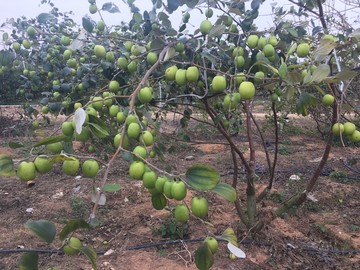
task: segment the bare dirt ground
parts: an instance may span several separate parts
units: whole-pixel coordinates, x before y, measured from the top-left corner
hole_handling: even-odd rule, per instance
[[[247,255],[246,259],[229,259],[225,241],[220,243],[220,249],[215,255],[214,269],[360,269],[360,175],[354,171],[360,171],[360,148],[344,148],[336,141],[328,162],[313,193],[313,199],[308,201],[292,214],[274,218],[256,235],[248,234],[241,224],[232,204],[211,193],[205,195],[210,203],[208,220],[213,226],[207,225],[192,216],[188,224],[188,233],[184,241],[162,245],[162,241],[171,241],[158,233],[164,221],[172,215],[166,210],[158,211],[152,208],[149,194],[139,181],[130,180],[128,174],[128,164],[119,158],[109,176],[109,183],[121,183],[121,191],[107,195],[107,205],[99,207],[98,214],[101,224],[96,229],[76,231],[76,236],[99,252],[97,263],[98,269],[196,269],[194,262],[194,252],[201,242],[192,240],[201,238],[210,233],[219,235],[230,226],[237,232],[238,239],[242,240],[239,246]],[[92,204],[89,199],[92,180],[84,178],[77,179],[63,174],[59,165],[53,171],[44,175],[38,175],[35,186],[29,187],[15,177],[0,177],[0,269],[17,269],[21,253],[2,253],[1,251],[23,247],[29,249],[53,249],[61,246],[61,241],[57,239],[53,245],[47,246],[23,226],[27,220],[46,219],[55,223],[58,233],[67,221],[76,218],[88,218]],[[301,191],[319,162],[325,143],[309,124],[310,119],[298,118],[286,123],[280,136],[280,152],[275,184],[271,193],[259,206],[260,215],[268,215],[295,191]],[[191,123],[187,130],[192,141],[202,141],[201,145],[182,141],[175,141],[173,132],[176,125],[169,117],[161,136],[157,140],[173,151],[165,154],[165,161],[154,160],[155,165],[161,168],[172,167],[173,171],[184,173],[189,166],[196,163],[208,163],[218,169],[224,182],[231,183],[232,179],[231,159],[228,146],[217,136],[199,124]],[[9,142],[17,142],[29,145],[40,138],[49,135],[59,123],[41,121],[41,128],[35,131],[30,128],[28,119],[19,117],[21,109],[2,110],[0,117],[1,135],[0,152],[10,154],[16,159],[24,155],[23,150],[9,148]],[[39,260],[39,269],[47,269],[55,265],[59,269],[92,269],[89,261],[82,255],[71,257],[60,254],[42,253]],[[257,153],[260,179],[257,187],[266,187],[267,175],[262,168],[266,168],[263,149],[257,144]],[[237,144],[246,152],[245,136],[240,132],[236,137]],[[240,178],[239,196],[244,197],[244,174]],[[268,138],[268,150],[272,153],[274,139]],[[298,175],[300,180],[289,180],[290,175]],[[346,163],[351,159],[358,162],[351,166]],[[187,203],[195,192],[188,192]],[[109,255],[101,255],[108,250],[115,251]],[[78,150],[84,146],[77,145]],[[31,213],[26,212],[31,207]]]

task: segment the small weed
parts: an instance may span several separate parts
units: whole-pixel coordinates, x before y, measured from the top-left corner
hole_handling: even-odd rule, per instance
[[[83,216],[87,211],[87,206],[83,199],[78,197],[72,197],[70,200],[70,205],[73,212],[76,216]]]
[[[320,207],[319,207],[318,203],[312,202],[314,201],[307,200],[305,203],[305,207],[308,211],[313,212],[318,212],[320,211]]]
[[[180,239],[184,239],[188,234],[188,226],[185,222],[185,224],[181,224],[176,221],[175,218],[171,218],[166,220],[161,224],[161,226],[153,231],[154,233],[160,235],[164,238],[169,238],[172,240]]]
[[[277,203],[282,203],[284,202],[286,198],[285,197],[285,193],[283,192],[274,192],[272,193],[268,196],[269,200],[270,200]]]
[[[331,172],[329,176],[332,179],[342,182],[346,183],[347,182],[351,182],[351,178],[349,178],[347,174],[343,172],[337,171],[333,171],[335,172]]]
[[[360,227],[356,225],[352,224],[350,226],[350,231],[352,232],[356,232],[360,231]]]
[[[328,228],[325,228],[327,227],[323,224],[316,223],[315,225],[314,223],[314,227],[321,232],[325,234],[328,234],[329,230],[328,232]]]
[[[289,155],[290,153],[288,149],[287,149],[285,145],[281,144],[279,146],[278,153],[281,155]]]

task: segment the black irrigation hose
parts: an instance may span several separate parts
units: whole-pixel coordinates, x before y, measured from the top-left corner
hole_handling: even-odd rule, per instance
[[[199,238],[195,239],[191,239],[163,241],[156,243],[151,243],[128,247],[124,250],[139,250],[141,249],[157,247],[169,245],[176,245],[182,243],[191,243],[204,241],[205,238]],[[343,255],[354,254],[360,253],[360,250],[350,250],[328,249],[319,249],[310,247],[291,248],[291,250],[299,250],[315,254],[319,254],[323,253]],[[15,253],[32,252],[41,253],[60,254],[64,254],[63,250],[55,250],[33,249],[13,249],[11,250],[0,250],[0,254]],[[267,246],[271,246],[271,243],[263,242],[257,242],[250,240],[243,240],[240,244],[248,245]],[[99,255],[104,255],[106,252],[95,252]],[[227,242],[227,240],[219,239],[217,240]]]

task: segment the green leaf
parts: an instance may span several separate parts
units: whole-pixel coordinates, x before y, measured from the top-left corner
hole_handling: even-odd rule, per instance
[[[85,221],[81,219],[76,219],[74,220],[70,220],[64,227],[61,231],[59,237],[61,241],[65,240],[68,236],[71,233],[79,229],[86,229],[90,228],[90,225]]]
[[[41,140],[34,144],[33,147],[38,147],[44,145],[53,144],[51,143],[61,142],[67,139],[68,137],[64,135],[59,135],[57,136],[52,136]]]
[[[302,92],[297,102],[296,107],[296,112],[301,115],[306,116],[308,115],[308,110],[307,110],[309,106],[315,105],[317,104],[317,100],[316,97],[308,93],[304,92]]]
[[[213,255],[207,243],[205,242],[196,250],[195,255],[195,261],[196,267],[200,270],[207,270],[211,268],[214,262],[214,260]]]
[[[198,190],[204,191],[213,189],[219,182],[220,180],[220,176],[218,171],[214,168],[208,165],[196,164],[189,168],[186,173],[186,180],[189,185]]]
[[[108,136],[109,136],[109,129],[105,123],[100,119],[92,115],[89,115],[89,124],[90,129],[94,134],[96,136],[99,138],[104,138]]]
[[[50,22],[55,24],[57,23],[57,19],[53,14],[47,13],[42,13],[37,16],[37,21],[41,24],[46,24]]]
[[[236,191],[233,187],[228,184],[224,183],[218,183],[211,191],[219,195],[230,202],[235,202],[237,197],[237,195]]]
[[[220,25],[214,25],[216,26],[212,27],[208,35],[210,38],[213,37],[219,37],[225,32],[226,26],[222,24],[218,24]]]
[[[14,166],[12,158],[9,156],[4,154],[0,154],[0,176],[11,176],[15,175]]]
[[[140,23],[142,20],[142,15],[139,13],[134,13],[133,16],[133,20],[134,18],[135,22]]]
[[[106,2],[108,3],[104,3],[102,7],[102,10],[106,11],[110,13],[120,13],[120,11],[118,7],[113,3],[111,2]]]
[[[5,66],[6,66],[10,65],[13,61],[15,57],[13,53],[10,51],[6,51],[2,50],[1,52],[0,50],[0,65]]]
[[[164,62],[169,60],[174,57],[176,52],[175,48],[171,47],[168,48],[163,60]]]
[[[50,243],[54,240],[56,232],[56,230],[55,226],[52,222],[45,220],[40,220],[34,221],[30,220],[25,223],[25,227],[29,229],[39,237],[48,243]]]
[[[287,53],[287,57],[285,58],[288,58],[288,56],[293,54],[296,50],[297,46],[297,43],[294,42],[294,44],[293,42],[289,48],[288,52]]]
[[[236,246],[238,246],[237,239],[237,238],[234,231],[231,227],[230,227],[226,229],[220,237],[220,238],[229,242]]]
[[[347,81],[352,79],[356,77],[357,75],[358,77],[358,72],[353,71],[349,70],[345,70],[340,72],[335,75],[335,78],[343,81]]]
[[[199,1],[197,0],[186,0],[185,3],[188,7],[189,8],[193,8],[197,5]]]
[[[105,138],[110,135],[109,134],[108,131],[104,129],[98,125],[93,123],[89,123],[88,125],[90,129],[96,137],[101,138]]]
[[[120,190],[121,189],[121,185],[117,183],[112,183],[114,184],[107,184],[103,186],[102,191],[105,192],[116,192]]]
[[[289,32],[288,33],[294,37],[298,37],[298,34],[296,30],[291,28],[285,29]]]
[[[314,82],[319,83],[323,81],[330,73],[331,71],[329,65],[325,64],[322,64],[318,66],[313,73],[312,76]]]
[[[320,62],[324,60],[326,56],[330,54],[332,50],[336,47],[336,42],[332,41],[334,40],[326,39],[321,39],[318,47],[314,52],[314,56],[316,61]]]
[[[26,252],[21,256],[19,264],[19,270],[38,270],[38,259],[39,257],[37,252]]]
[[[92,20],[86,17],[83,17],[82,20],[82,25],[87,32],[92,33],[94,28],[94,23],[93,25]]]
[[[96,261],[97,255],[93,248],[91,246],[87,245],[80,248],[80,250],[90,261],[92,265],[93,270],[97,270]]]
[[[286,80],[287,78],[288,72],[287,65],[284,63],[282,63],[279,68],[279,74],[281,78],[281,79]]]

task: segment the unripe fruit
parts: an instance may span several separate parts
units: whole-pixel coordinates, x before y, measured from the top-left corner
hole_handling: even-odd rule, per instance
[[[89,11],[91,14],[95,14],[98,10],[97,6],[94,4],[89,6]]]
[[[158,58],[157,54],[153,52],[149,52],[147,56],[147,63],[150,65],[154,65],[156,62]]]
[[[111,105],[109,109],[109,115],[112,117],[116,117],[120,110],[120,107],[117,105]]]
[[[241,55],[237,56],[235,58],[235,66],[238,68],[240,68],[244,66],[245,62],[245,60],[243,56]]]
[[[172,187],[174,183],[174,181],[169,179],[164,183],[163,190],[163,194],[169,199],[173,199],[173,196],[171,192]]]
[[[332,131],[334,135],[339,135],[343,133],[344,131],[344,125],[341,123],[335,123],[332,127]]]
[[[163,193],[164,188],[164,184],[169,180],[165,177],[158,177],[155,183],[155,188],[159,193]]]
[[[268,43],[272,45],[273,47],[277,46],[278,42],[277,37],[275,36],[270,36],[268,40]]]
[[[94,97],[92,100],[92,107],[96,110],[98,111],[99,110],[103,107],[104,103],[102,102],[104,102],[102,97]]]
[[[137,69],[137,62],[135,61],[131,61],[127,66],[127,70],[131,73],[136,71]]]
[[[128,65],[128,60],[124,57],[119,57],[117,61],[117,66],[121,69],[126,69]]]
[[[265,37],[260,37],[257,43],[257,47],[259,50],[263,50],[265,46],[267,43],[267,38]]]
[[[350,141],[355,143],[360,142],[360,131],[356,130],[355,130],[350,137],[349,136]]]
[[[16,50],[16,52],[20,51],[21,45],[20,43],[16,42],[14,42],[12,46],[15,52]]]
[[[144,104],[149,102],[151,101],[153,97],[153,93],[152,88],[148,87],[143,87],[145,88],[141,88],[138,95],[138,100],[139,98],[140,102]]]
[[[65,46],[66,46],[70,45],[70,41],[71,42],[69,37],[68,36],[64,36],[64,34],[61,38],[61,44]]]
[[[212,88],[215,93],[219,93],[223,92],[226,88],[226,80],[224,76],[222,76],[218,75],[214,77],[212,81]]]
[[[266,44],[263,49],[263,50],[265,57],[271,57],[275,55],[275,50],[273,46],[274,45],[268,44]]]
[[[175,200],[182,200],[186,197],[187,193],[187,188],[184,182],[180,181],[176,182],[174,182],[171,188],[171,192],[172,196]]]
[[[259,39],[257,35],[250,35],[247,39],[247,43],[248,47],[252,49],[256,47]]]
[[[251,82],[245,81],[241,83],[239,87],[239,91],[240,95],[243,100],[249,100],[253,98],[255,94],[255,87],[253,83]]]
[[[353,134],[355,132],[356,128],[355,124],[354,124],[351,122],[347,122],[343,124],[344,128],[343,134],[349,136]]]
[[[105,30],[105,23],[102,21],[98,21],[96,27],[100,32]]]
[[[211,18],[213,15],[213,10],[210,8],[209,8],[205,11],[205,15],[207,18]]]
[[[193,215],[197,217],[202,218],[206,217],[208,213],[208,200],[207,202],[206,198],[200,197],[193,197],[191,201],[191,210]]]
[[[62,133],[66,136],[72,136],[74,132],[74,130],[73,123],[68,121],[67,122],[63,122],[61,127]]]
[[[86,128],[82,128],[81,132],[80,133],[80,134],[76,132],[76,129],[74,132],[74,136],[76,141],[78,141],[85,142],[89,140],[91,135],[90,131]]]
[[[36,175],[36,168],[34,163],[32,162],[30,162],[22,161],[19,165],[17,169],[17,175],[20,179],[21,180],[26,182],[27,181],[35,179]]]
[[[60,154],[63,149],[63,146],[61,142],[55,142],[57,143],[52,143],[47,145],[47,149],[50,153],[55,154]]]
[[[185,85],[187,83],[186,76],[186,70],[184,69],[178,69],[176,72],[175,76],[175,80],[178,85],[181,86]]]
[[[110,80],[109,87],[109,91],[114,92],[112,93],[116,93],[120,90],[120,86],[118,81],[114,80],[112,80],[111,82]]]
[[[124,44],[125,50],[129,52],[131,52],[131,49],[134,44],[132,43],[134,42],[129,41],[125,41]]]
[[[176,221],[180,223],[184,223],[188,221],[189,219],[189,209],[184,204],[180,204],[175,207],[174,213]]]
[[[67,175],[72,176],[76,175],[78,170],[80,166],[80,162],[77,158],[73,157],[69,159],[68,159],[63,162],[62,168],[63,172]]]
[[[130,123],[127,128],[127,134],[129,138],[137,139],[139,137],[141,130],[141,128],[139,124],[137,123]]]
[[[99,165],[97,161],[92,159],[91,159],[84,161],[84,162],[82,166],[82,173],[85,177],[92,178],[96,176],[99,170]]]
[[[332,106],[335,100],[334,96],[330,94],[325,94],[322,99],[322,104],[325,106]]]
[[[255,83],[259,83],[258,84],[263,82],[264,77],[265,79],[265,74],[261,71],[257,71],[259,72],[256,72],[254,76],[255,78]]]
[[[197,67],[193,66],[189,67],[188,67],[186,71],[186,80],[189,82],[196,82],[198,80],[199,76],[199,71]]]
[[[133,151],[132,153],[135,154],[140,157],[144,159],[146,159],[147,155],[147,151],[145,147],[141,146],[136,146]]]
[[[68,244],[63,247],[63,250],[65,254],[72,256],[77,254],[81,251],[79,250],[82,246],[81,242],[78,238],[74,237],[71,237],[68,242]]]
[[[297,46],[296,52],[298,56],[298,57],[302,58],[307,56],[309,53],[310,49],[310,45],[306,43],[302,43]]]
[[[165,74],[165,78],[170,81],[176,80],[175,79],[176,73],[178,70],[177,66],[173,65],[175,66],[172,66],[166,69]]]
[[[152,145],[154,140],[153,137],[152,133],[151,132],[146,130],[147,131],[145,131],[141,134],[139,139],[140,143],[142,143],[146,146],[150,146]]]
[[[112,52],[107,52],[105,56],[106,61],[111,62],[113,62],[115,59],[114,53]]]
[[[121,134],[120,133],[118,134],[114,137],[114,145],[116,149],[119,147],[121,138]],[[130,143],[128,138],[126,134],[123,139],[122,148],[126,149],[128,148]]]
[[[167,200],[163,193],[159,193],[157,194],[153,194],[151,198],[152,206],[153,204],[154,209],[159,210],[161,210],[165,208],[167,204]]]
[[[149,189],[155,188],[155,184],[157,179],[157,176],[155,172],[153,171],[145,171],[142,178],[144,187],[145,187]]]
[[[230,26],[231,26],[233,22],[233,18],[231,16],[227,16],[224,21],[225,26],[229,27]]]
[[[136,180],[141,180],[145,171],[145,164],[141,161],[133,161],[130,166],[129,169],[129,173],[130,177]]]
[[[239,73],[235,75],[235,82],[236,86],[239,86],[241,83],[242,82],[246,80],[246,77],[244,73]]]
[[[121,111],[117,113],[116,118],[117,122],[122,124],[123,123],[126,121],[126,117],[124,112]]]
[[[95,45],[94,48],[94,53],[96,56],[96,57],[100,58],[104,58],[106,55],[106,51],[104,47],[105,46],[99,45]]]
[[[205,20],[201,22],[200,27],[200,32],[205,35],[206,33],[207,35],[210,31],[212,27],[212,23],[208,20]]]
[[[66,60],[70,59],[70,58],[72,54],[72,50],[68,49],[66,49],[63,54],[64,59]]]
[[[31,45],[30,41],[26,39],[25,38],[22,42],[22,46],[23,45],[25,49],[30,49]]]
[[[185,45],[181,42],[178,42],[175,47],[176,52],[183,53],[185,49]]]
[[[217,252],[218,248],[218,244],[217,240],[213,237],[209,236],[210,237],[207,237],[204,241],[208,246],[212,253],[215,254]]]

